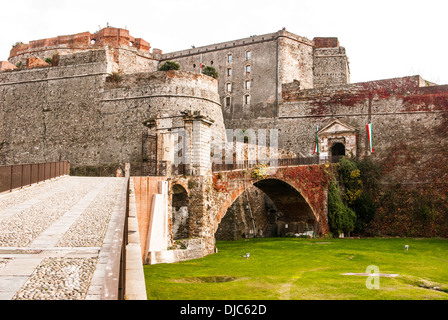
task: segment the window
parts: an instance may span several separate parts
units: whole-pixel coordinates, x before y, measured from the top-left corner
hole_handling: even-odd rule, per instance
[[[246,71],[246,73],[250,73],[251,71],[251,66],[250,65],[246,65],[246,69],[245,67]]]
[[[228,83],[227,82],[226,87],[227,92],[231,92],[232,87],[231,84],[232,83]]]
[[[250,90],[251,85],[251,81],[250,80],[246,80],[245,83],[245,88],[246,90]]]
[[[251,104],[250,103],[250,95],[245,95],[244,98],[244,103],[247,105]]]
[[[228,54],[227,58],[227,62],[230,63],[232,62],[232,54]]]
[[[232,70],[233,69],[229,68],[227,70],[227,76],[232,76]]]
[[[226,97],[226,102],[225,104],[228,108],[231,104],[231,97]]]
[[[248,62],[251,58],[251,51],[246,51],[246,59]]]

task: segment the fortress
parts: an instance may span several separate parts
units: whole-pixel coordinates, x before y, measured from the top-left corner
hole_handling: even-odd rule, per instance
[[[16,44],[12,49],[8,61],[2,61],[0,81],[2,120],[2,134],[0,163],[30,162],[63,158],[71,161],[73,167],[91,165],[121,164],[127,162],[135,163],[146,157],[142,152],[141,133],[147,129],[141,124],[145,119],[179,116],[179,111],[200,111],[211,118],[220,135],[224,135],[224,128],[247,128],[256,121],[254,128],[276,128],[285,115],[281,107],[286,90],[321,88],[332,85],[346,85],[349,81],[349,69],[344,47],[340,47],[337,38],[316,38],[312,41],[283,30],[270,34],[166,54],[159,49],[151,49],[149,43],[142,39],[132,37],[127,30],[107,27],[94,34],[88,32]],[[169,60],[179,63],[182,71],[166,73],[157,71],[159,66]],[[219,75],[218,81],[201,75],[201,64],[215,67]],[[313,140],[311,131],[311,140],[295,148],[301,155],[308,155]],[[285,142],[282,134],[281,140],[288,149],[295,143],[288,138]],[[171,124],[176,127],[182,124],[177,121]],[[311,128],[313,124],[299,130]]]
[[[16,44],[12,49],[8,61],[0,61],[0,164],[7,164],[67,160],[74,169],[86,167],[118,167],[130,162],[135,175],[145,175],[160,163],[172,160],[173,142],[166,139],[166,133],[176,128],[191,129],[191,120],[197,120],[211,142],[227,141],[226,129],[278,130],[278,147],[290,156],[323,158],[344,155],[371,159],[383,167],[381,182],[383,186],[402,185],[424,193],[430,189],[443,199],[448,175],[446,160],[448,152],[448,86],[431,83],[417,75],[358,83],[350,83],[350,70],[347,55],[337,38],[317,37],[311,40],[283,30],[272,33],[165,54],[159,49],[152,49],[146,40],[132,37],[128,30],[109,27],[92,34],[88,32]],[[157,71],[166,60],[180,64],[180,71]],[[218,73],[217,79],[202,74],[202,66],[212,66]],[[199,175],[207,175],[207,164],[197,171]],[[170,174],[157,167],[153,173],[159,175]],[[317,134],[320,152],[313,153]],[[367,124],[372,124],[373,137],[368,135]],[[205,142],[205,154],[210,152]],[[439,205],[445,209],[445,199]],[[439,234],[448,234],[444,228]],[[158,137],[154,143],[151,136]]]
[[[12,49],[8,61],[1,61],[0,86],[1,133],[0,150],[0,164],[66,159],[76,166],[134,163],[143,159],[141,135],[148,129],[141,124],[146,120],[174,116],[172,126],[182,125],[177,117],[182,110],[199,111],[214,121],[213,125],[222,140],[225,129],[266,129],[275,128],[279,130],[279,147],[292,151],[302,157],[312,156],[316,127],[326,129],[319,133],[321,145],[320,152],[326,155],[338,141],[353,154],[368,155],[366,124],[373,123],[375,156],[386,156],[396,142],[410,139],[416,133],[413,123],[422,131],[440,126],[446,111],[444,100],[433,99],[445,96],[447,87],[433,84],[417,76],[350,84],[350,72],[347,55],[337,38],[316,38],[310,40],[283,30],[274,33],[165,54],[159,49],[152,49],[144,39],[131,37],[128,30],[107,27],[94,34],[88,32],[16,44]],[[161,72],[156,70],[166,61],[178,62],[181,71]],[[217,80],[201,75],[201,64],[214,67],[219,75]],[[337,129],[326,127],[337,118],[340,134],[328,134]]]

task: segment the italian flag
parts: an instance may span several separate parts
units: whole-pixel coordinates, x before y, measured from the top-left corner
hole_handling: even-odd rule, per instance
[[[373,147],[372,132],[372,124],[370,123],[371,124],[367,124],[367,131],[369,142],[370,152],[373,153],[374,153]]]
[[[319,153],[319,145],[317,131],[318,133],[318,126],[316,126],[315,144],[314,150],[313,154]]]

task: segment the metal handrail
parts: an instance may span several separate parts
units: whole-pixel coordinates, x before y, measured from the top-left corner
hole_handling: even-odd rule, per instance
[[[60,162],[34,163],[27,164],[5,165],[0,166],[0,192],[10,191],[20,188],[52,179],[65,175],[70,175],[70,163],[67,161],[62,161]]]
[[[325,157],[305,157],[289,158],[277,159],[271,163],[268,161],[259,161],[255,160],[235,161],[234,159],[233,163],[223,163],[219,164],[215,163],[212,164],[212,172],[227,171],[244,170],[253,168],[260,165],[265,164],[271,167],[284,167],[304,165],[322,164],[329,163],[335,163],[339,161],[343,156],[327,156]]]

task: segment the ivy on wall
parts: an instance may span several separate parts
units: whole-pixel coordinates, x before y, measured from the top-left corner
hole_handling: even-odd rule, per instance
[[[334,235],[338,235],[342,233],[346,233],[348,234],[353,231],[355,226],[356,216],[352,209],[351,209],[343,202],[339,185],[339,183],[334,179],[330,181],[328,195],[328,217],[330,230]]]
[[[372,198],[372,193],[375,189],[379,175],[376,166],[368,160],[358,161],[348,158],[343,158],[338,162],[337,173],[333,177],[329,185],[328,208],[329,221],[330,229],[333,234],[348,233],[353,232],[357,234],[362,234],[375,216],[376,210],[376,205]]]

